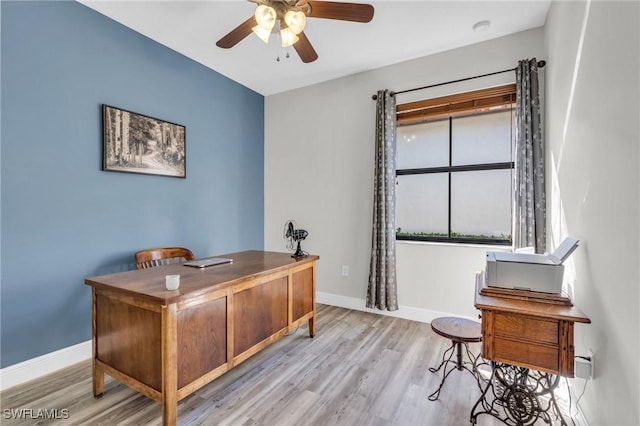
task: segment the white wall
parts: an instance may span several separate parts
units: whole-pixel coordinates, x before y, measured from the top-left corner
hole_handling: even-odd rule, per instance
[[[380,89],[402,90],[516,67],[518,60],[532,57],[543,58],[543,29],[537,29],[414,60],[292,91],[267,97],[265,103],[265,245],[267,250],[284,251],[282,232],[285,220],[294,219],[311,234],[303,244],[304,249],[321,257],[318,266],[318,292],[361,299],[366,297],[371,237],[374,151],[375,103],[370,97]],[[484,267],[486,247],[464,247],[448,245],[397,243],[397,273],[401,310],[407,307],[422,309],[435,314],[446,313],[475,317],[476,312],[473,306],[474,272]],[[495,77],[398,96],[399,103],[422,98],[493,86],[515,81],[514,73],[506,73]],[[349,265],[349,277],[341,276],[342,265]]]
[[[581,406],[591,425],[639,425],[640,421],[639,282],[639,206],[640,190],[638,168],[640,134],[639,130],[640,44],[640,2],[581,2],[553,2],[545,26],[545,40],[547,55],[547,127],[551,192],[549,211],[553,240],[571,235],[581,239],[581,246],[574,255],[574,300],[592,320],[592,325],[577,325],[575,338],[576,354],[585,354],[589,348],[595,352],[595,380],[589,383]],[[581,390],[584,382],[576,378],[573,388]]]

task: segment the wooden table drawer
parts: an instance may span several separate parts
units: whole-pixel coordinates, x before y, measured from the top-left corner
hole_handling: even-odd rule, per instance
[[[525,340],[540,343],[546,343],[554,345],[558,345],[559,334],[557,321],[550,321],[537,318],[511,314],[495,313],[494,332],[496,336],[509,337],[519,340]]]
[[[494,358],[495,360],[512,364],[525,366],[554,374],[558,374],[560,369],[559,362],[559,352],[557,347],[550,347],[501,338],[496,338],[494,341]]]

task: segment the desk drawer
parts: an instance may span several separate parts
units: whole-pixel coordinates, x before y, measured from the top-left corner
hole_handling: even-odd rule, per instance
[[[510,364],[532,368],[554,374],[558,374],[560,369],[559,360],[559,352],[558,348],[544,346],[501,338],[494,338],[494,359],[501,362],[505,362]]]
[[[543,320],[531,317],[509,314],[495,313],[494,331],[495,335],[523,341],[528,341],[558,345],[559,339],[558,321],[553,321]]]

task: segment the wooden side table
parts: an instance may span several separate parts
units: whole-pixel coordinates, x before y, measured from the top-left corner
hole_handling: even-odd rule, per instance
[[[532,425],[540,418],[550,423],[549,411],[554,411],[562,424],[567,425],[559,411],[553,393],[560,376],[574,377],[574,358],[573,329],[574,323],[590,323],[590,319],[578,308],[570,302],[530,291],[530,297],[520,291],[504,292],[498,296],[483,290],[485,282],[483,273],[479,273],[476,278],[475,306],[481,311],[482,325],[482,357],[492,362],[492,375],[480,398],[471,411],[471,422],[475,424],[479,414],[489,414],[508,424],[519,425]],[[538,396],[549,395],[549,403],[544,405]],[[497,409],[498,405],[504,408],[505,419]]]
[[[451,345],[443,354],[442,361],[437,368],[428,368],[434,374],[444,367],[442,380],[437,390],[428,396],[429,400],[434,401],[438,399],[441,390],[449,374],[456,369],[460,371],[466,370],[472,374],[477,379],[479,388],[481,388],[477,366],[477,361],[479,356],[474,356],[469,349],[468,343],[481,342],[482,338],[481,331],[481,324],[477,322],[462,318],[454,317],[441,317],[431,321],[431,327],[433,331],[439,335],[451,340]],[[467,357],[469,361],[463,361],[463,346]],[[454,352],[456,353],[456,361],[452,360]]]

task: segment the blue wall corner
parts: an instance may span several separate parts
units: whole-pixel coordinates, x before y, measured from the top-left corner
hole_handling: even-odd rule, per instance
[[[200,257],[263,247],[264,189],[264,97],[76,2],[34,2],[2,1],[1,6],[1,296],[1,368],[91,339],[90,288],[84,284],[84,277],[133,269],[133,252],[148,247],[175,245],[189,247]],[[101,171],[102,148],[101,107],[104,103],[186,126],[187,179]]]

